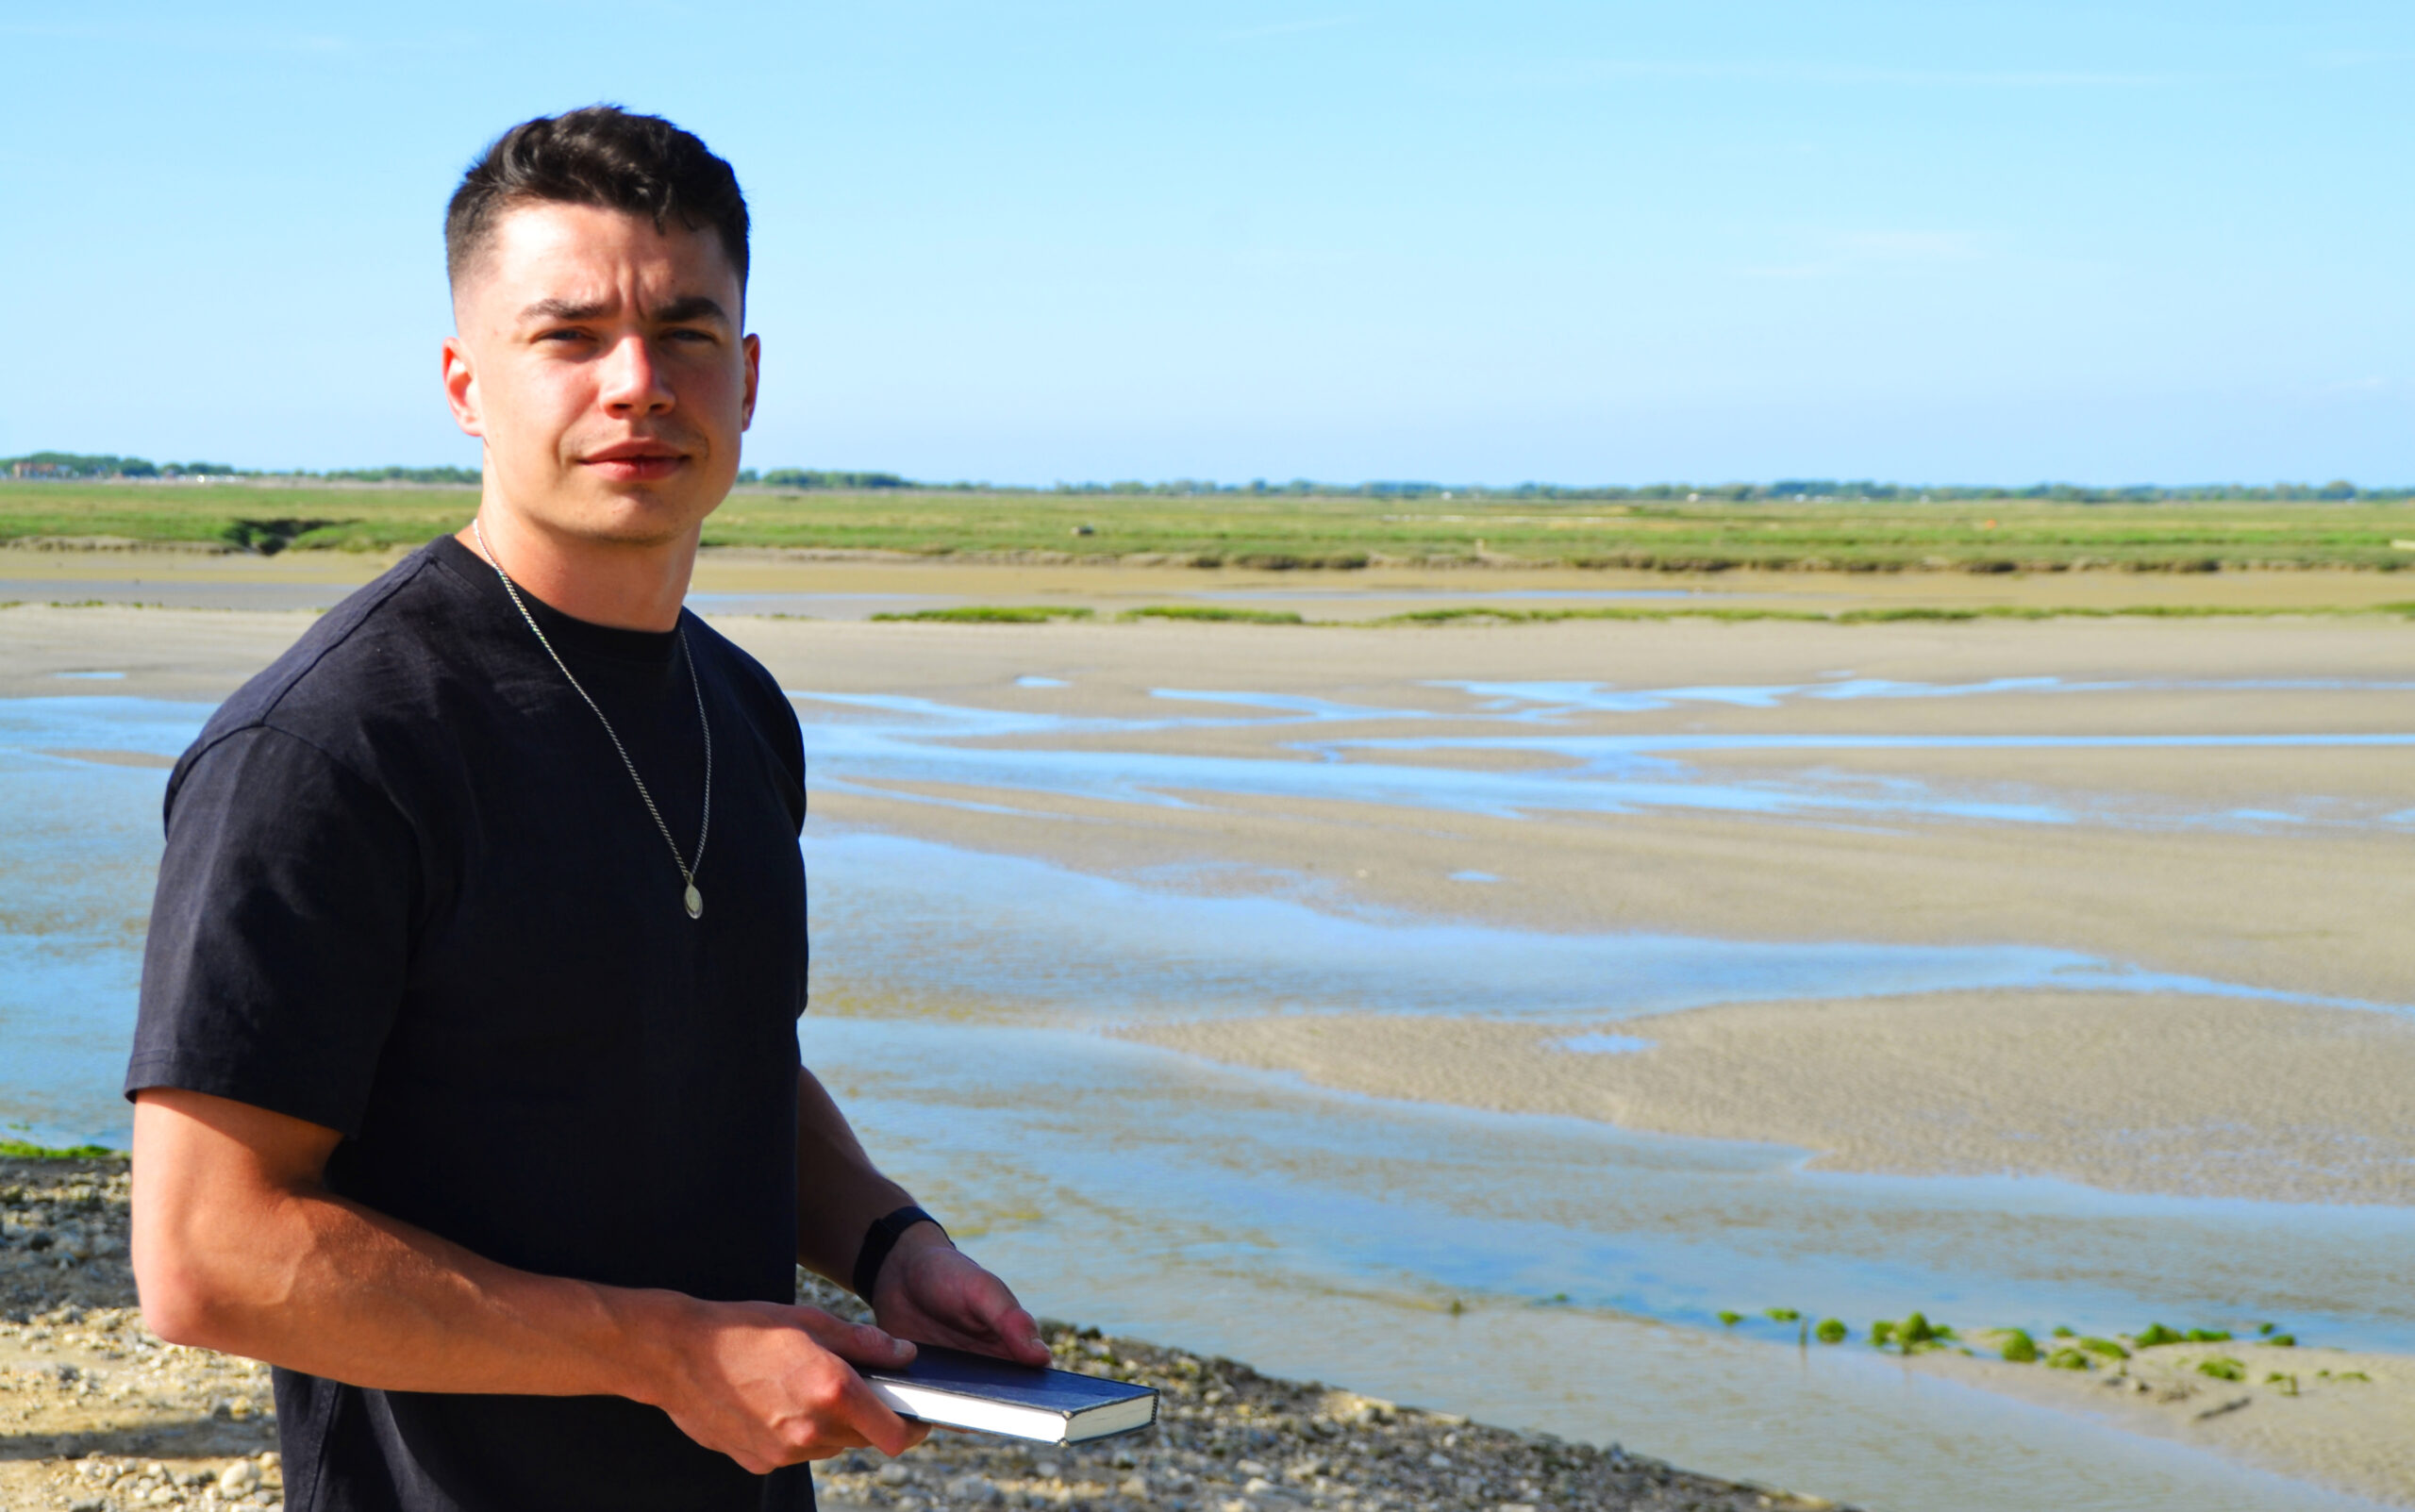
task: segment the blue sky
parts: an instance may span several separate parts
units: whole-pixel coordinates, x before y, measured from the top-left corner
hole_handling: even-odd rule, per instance
[[[475,460],[440,402],[441,208],[467,159],[513,120],[605,98],[671,115],[734,161],[758,216],[751,325],[765,339],[766,390],[748,461],[1024,482],[1169,476],[1593,482],[1861,475],[1907,481],[2415,481],[2415,227],[2406,158],[2415,119],[2415,8],[2374,4],[1983,4],[1141,3],[426,3],[383,8],[86,4],[0,8],[0,266],[22,332],[0,383],[0,455],[50,446],[286,468]]]

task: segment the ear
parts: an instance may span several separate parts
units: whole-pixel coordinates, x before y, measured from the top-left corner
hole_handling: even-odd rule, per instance
[[[479,390],[471,356],[461,338],[455,336],[446,339],[442,346],[442,382],[448,404],[460,429],[468,435],[483,438],[484,434]]]
[[[759,371],[760,344],[758,336],[750,334],[744,337],[741,342],[745,366],[745,374],[741,420],[741,429],[751,428],[759,390]]]

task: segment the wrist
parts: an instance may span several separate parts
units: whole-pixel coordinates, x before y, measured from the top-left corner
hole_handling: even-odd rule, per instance
[[[607,1360],[608,1392],[658,1407],[679,1393],[681,1384],[695,1374],[693,1364],[701,1343],[709,1331],[712,1304],[672,1290],[607,1291],[614,1324],[614,1340]]]
[[[942,1225],[919,1206],[908,1205],[881,1217],[869,1227],[858,1252],[851,1277],[853,1288],[867,1304],[872,1304],[883,1272],[900,1249],[912,1253],[935,1244],[953,1248]]]

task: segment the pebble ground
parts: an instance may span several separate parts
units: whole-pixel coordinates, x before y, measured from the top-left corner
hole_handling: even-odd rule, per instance
[[[1032,1445],[986,1436],[942,1433],[896,1461],[861,1452],[821,1466],[818,1484],[825,1505],[893,1512],[966,1512],[977,1508],[1061,1508],[1075,1512],[1532,1512],[1558,1508],[1631,1512],[1753,1512],[1831,1507],[1822,1500],[1695,1475],[1638,1454],[1488,1426],[1324,1386],[1267,1377],[1238,1364],[1052,1322],[1045,1327],[1061,1366],[1151,1386],[1162,1392],[1159,1423],[1144,1431],[1073,1447]],[[0,1512],[128,1512],[139,1507],[270,1508],[282,1506],[268,1371],[253,1362],[163,1343],[142,1325],[126,1259],[128,1175],[122,1161],[0,1161]],[[801,1272],[800,1300],[859,1318],[856,1299]]]

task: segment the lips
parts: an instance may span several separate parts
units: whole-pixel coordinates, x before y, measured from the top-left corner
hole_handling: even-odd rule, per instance
[[[580,457],[581,465],[610,480],[629,482],[654,481],[668,477],[686,462],[685,454],[657,441],[630,441],[598,449]]]

